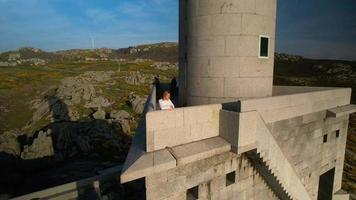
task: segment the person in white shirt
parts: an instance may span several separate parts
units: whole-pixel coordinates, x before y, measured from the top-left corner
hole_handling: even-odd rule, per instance
[[[162,96],[162,99],[159,100],[159,108],[162,110],[173,110],[175,107],[171,100],[170,101],[170,96],[171,96],[169,91],[165,91]]]

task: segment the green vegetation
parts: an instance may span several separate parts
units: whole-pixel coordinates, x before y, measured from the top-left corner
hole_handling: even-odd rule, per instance
[[[33,111],[31,107],[33,100],[50,92],[55,89],[63,78],[68,77],[76,76],[87,71],[115,71],[118,77],[129,76],[131,72],[140,72],[140,74],[164,77],[170,78],[177,75],[177,70],[160,70],[151,66],[155,61],[145,61],[136,63],[131,61],[124,62],[112,61],[83,61],[77,62],[67,61],[69,62],[54,63],[43,66],[27,66],[23,65],[11,67],[0,67],[0,104],[6,107],[7,112],[0,112],[0,132],[24,128],[23,127],[31,120]],[[127,98],[131,91],[139,95],[149,95],[151,84],[143,85],[135,85],[129,84],[123,79],[117,78],[113,85],[97,85],[95,90],[103,92],[101,94],[113,102],[112,109],[125,110],[133,114],[132,108],[128,106]],[[92,113],[93,111],[82,106],[75,106],[75,110],[79,113],[80,116]],[[41,120],[36,127],[32,128],[32,131],[49,121]]]

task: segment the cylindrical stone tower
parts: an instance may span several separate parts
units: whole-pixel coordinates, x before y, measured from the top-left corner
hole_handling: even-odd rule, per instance
[[[179,34],[180,56],[180,103],[183,105],[195,105],[235,101],[239,99],[269,96],[272,94],[273,69],[274,59],[276,12],[276,0],[180,0],[180,30]]]

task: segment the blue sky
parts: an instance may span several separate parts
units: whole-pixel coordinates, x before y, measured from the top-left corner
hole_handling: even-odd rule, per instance
[[[91,48],[90,36],[94,37],[96,47],[103,47],[116,48],[145,43],[151,43],[163,41],[177,41],[178,34],[178,0],[0,0],[0,52],[25,46],[37,47],[49,51],[62,49],[81,48]],[[278,0],[277,35],[276,48],[278,52],[302,55],[307,57],[337,59],[356,60],[356,11],[356,0]]]
[[[90,35],[94,38],[96,47],[109,47],[113,48],[124,47],[131,45],[164,41],[177,41],[178,17],[178,5],[176,0],[0,0],[0,51],[19,48],[17,47],[30,46],[41,48],[47,50],[52,50],[76,48],[91,48]]]
[[[277,51],[282,52],[316,58],[342,59],[349,60],[356,60],[356,0],[278,0],[277,26],[276,43]]]

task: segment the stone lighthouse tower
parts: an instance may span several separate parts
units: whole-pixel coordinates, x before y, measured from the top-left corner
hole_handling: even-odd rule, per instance
[[[241,99],[271,96],[272,90],[275,38],[276,10],[276,0],[180,0],[180,30],[179,34],[180,54],[180,102],[184,105],[195,105],[228,102],[235,101]]]

